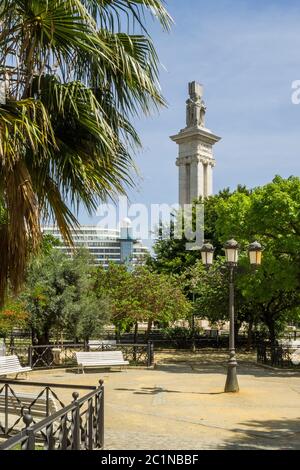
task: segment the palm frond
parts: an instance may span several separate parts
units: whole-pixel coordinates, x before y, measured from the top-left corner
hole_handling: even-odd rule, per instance
[[[0,7],[0,80],[5,83],[4,103],[0,104],[0,244],[5,256],[0,271],[0,303],[9,280],[16,291],[20,286],[29,254],[36,249],[40,238],[39,217],[56,221],[67,242],[71,244],[70,227],[77,225],[76,214],[81,204],[92,214],[99,203],[126,191],[127,187],[133,185],[136,170],[133,158],[136,149],[141,143],[131,121],[132,115],[145,114],[165,104],[158,82],[158,58],[152,41],[146,30],[146,16],[150,13],[167,30],[172,21],[161,0],[2,0]],[[124,18],[127,25],[124,32]],[[139,27],[139,35],[134,31]]]
[[[49,147],[55,148],[55,140],[49,116],[47,111],[41,102],[32,98],[18,101],[10,100],[5,105],[0,106],[0,159],[7,164],[12,164],[19,159],[24,147],[29,146],[33,153],[47,158],[49,155],[48,151]]]
[[[101,22],[101,26],[114,32],[120,31],[122,22],[120,17],[122,16],[127,18],[128,27],[131,22],[136,23],[146,32],[145,21],[145,11],[148,10],[153,17],[159,21],[164,29],[168,31],[173,23],[173,19],[172,18],[164,6],[162,0],[82,0],[82,2],[95,19],[97,19]]]
[[[99,74],[99,83],[107,83],[114,95],[117,103],[126,114],[137,114],[141,111],[146,114],[150,112],[152,107],[157,108],[166,104],[160,93],[158,82],[158,59],[152,42],[149,38],[139,35],[128,35],[123,33],[113,34],[102,30],[98,33],[103,39],[111,50],[111,54],[113,58],[113,63],[105,63],[103,59],[99,60],[97,64],[97,70]],[[95,81],[97,77],[94,71],[93,77]]]

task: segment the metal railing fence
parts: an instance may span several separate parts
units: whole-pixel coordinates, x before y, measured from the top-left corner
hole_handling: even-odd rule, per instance
[[[29,412],[22,415],[25,424],[25,428],[15,435],[7,439],[4,443],[0,445],[0,450],[77,450],[86,450],[103,449],[104,445],[104,390],[103,381],[101,380],[98,387],[93,387],[94,389],[80,399],[78,392],[72,392],[73,402],[34,424],[32,415]],[[53,385],[57,388],[57,383]]]
[[[61,367],[71,367],[77,365],[75,352],[89,351],[89,346],[86,344],[73,344],[69,344],[53,345],[54,344],[44,345],[37,345],[26,347],[11,347],[5,354],[14,354],[18,356],[22,365],[28,365],[33,369],[37,369]],[[128,360],[131,365],[138,365],[150,367],[154,362],[154,350],[152,341],[145,344],[123,344],[119,343],[114,345],[108,344],[100,344],[96,348],[93,345],[93,351],[118,350],[122,351],[125,360]]]

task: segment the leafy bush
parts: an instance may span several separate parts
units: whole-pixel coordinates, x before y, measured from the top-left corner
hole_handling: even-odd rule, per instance
[[[172,345],[173,345],[180,349],[185,349],[191,347],[191,341],[193,337],[193,332],[192,328],[186,327],[176,326],[168,327],[161,330],[164,338],[165,339],[172,341]],[[199,335],[202,331],[198,328],[194,329],[195,336]]]
[[[23,304],[16,302],[12,301],[8,301],[4,308],[0,312],[0,336],[7,336],[15,328],[26,328],[28,323],[28,314],[24,308]]]

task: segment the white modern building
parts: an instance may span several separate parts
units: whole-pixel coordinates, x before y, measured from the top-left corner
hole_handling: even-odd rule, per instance
[[[179,152],[176,164],[179,168],[179,203],[182,208],[186,204],[192,204],[194,200],[200,197],[207,197],[213,195],[213,169],[215,165],[215,161],[213,153],[213,147],[221,138],[214,134],[210,130],[205,127],[205,119],[206,107],[203,100],[203,86],[196,82],[191,82],[189,85],[189,97],[186,103],[186,127],[177,134],[170,137],[179,147]]]
[[[109,262],[114,262],[119,264],[128,262],[134,265],[142,263],[149,252],[148,248],[142,244],[140,240],[134,240],[131,235],[131,228],[128,226],[121,227],[121,230],[111,229],[105,229],[97,226],[83,225],[76,229],[72,229],[71,232],[75,248],[87,248],[95,260],[95,264],[107,267]],[[73,249],[65,243],[61,234],[57,226],[46,226],[42,228],[44,234],[50,234],[58,239],[62,244],[57,248],[71,257]]]

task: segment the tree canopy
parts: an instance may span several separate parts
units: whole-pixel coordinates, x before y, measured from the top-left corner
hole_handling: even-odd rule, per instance
[[[71,260],[59,250],[54,249],[35,258],[29,266],[25,287],[21,295],[24,307],[29,314],[28,323],[32,330],[33,340],[39,344],[49,344],[50,335],[63,332],[76,343],[80,339],[88,340],[93,335],[99,336],[103,331],[103,327],[110,319],[110,306],[107,295],[96,296],[94,292],[94,281],[93,274],[94,270],[89,253],[84,250],[76,252]]]
[[[215,247],[215,266],[208,272],[202,267],[199,251],[186,252],[185,240],[158,240],[154,248],[155,257],[148,263],[159,272],[178,272],[183,278],[187,295],[196,299],[195,306],[196,312],[213,322],[228,319],[228,280],[224,263],[224,252],[222,248],[225,241],[233,237],[240,243],[240,268],[236,274],[236,317],[237,329],[244,321],[252,328],[254,324],[266,327],[272,343],[288,322],[300,322],[300,266],[299,262],[300,224],[300,179],[295,177],[284,179],[278,176],[267,185],[250,190],[240,185],[236,191],[225,190],[216,195],[204,200],[205,216],[204,222],[205,236]],[[256,239],[263,245],[264,249],[262,266],[255,272],[250,269],[247,251],[248,245]]]
[[[40,220],[55,220],[67,242],[72,242],[69,227],[76,224],[76,214],[80,203],[91,213],[101,201],[125,191],[126,186],[133,184],[134,161],[133,154],[140,141],[130,119],[140,113],[147,113],[165,104],[158,85],[158,59],[153,43],[146,30],[146,14],[150,13],[167,30],[172,20],[160,0],[2,0],[0,7],[0,81],[1,91],[0,116],[0,204],[1,208],[0,245],[3,254],[0,272],[0,300],[2,300],[9,279],[14,290],[18,289],[23,279],[29,252],[37,247],[40,239]]]
[[[108,292],[112,303],[113,314],[112,319],[115,325],[121,330],[131,327],[139,322],[148,322],[147,336],[149,335],[153,322],[171,323],[179,319],[183,319],[188,317],[190,313],[190,304],[186,298],[177,279],[169,275],[150,271],[146,266],[138,266],[132,271],[127,271],[125,265],[119,265],[111,264],[107,270],[100,268],[97,273],[96,290],[101,296],[104,292]]]
[[[154,245],[154,256],[149,258],[147,263],[153,269],[159,272],[168,273],[176,275],[182,274],[188,267],[192,267],[200,258],[199,250],[187,250],[186,247],[187,240],[184,235],[182,227],[182,238],[175,238],[174,233],[174,222],[172,222],[171,227],[165,230],[171,236],[168,238],[164,237],[163,231],[157,234],[157,239]],[[219,215],[218,212],[219,201],[224,201],[224,203],[234,194],[248,195],[251,192],[244,186],[239,185],[234,193],[227,187],[214,196],[194,201],[194,205],[192,213],[192,223],[195,230],[196,226],[195,208],[197,204],[203,204],[204,208],[204,227],[205,239],[210,241],[215,246],[215,256],[224,254],[221,241],[216,230],[216,226]],[[183,227],[184,222],[178,226]],[[177,217],[182,217],[179,213]]]
[[[267,325],[271,339],[275,340],[276,332],[280,331],[289,320],[299,321],[300,289],[299,245],[300,241],[300,179],[296,177],[286,179],[276,176],[272,182],[262,187],[255,188],[250,194],[244,194],[236,193],[227,200],[219,201],[217,209],[218,217],[216,225],[216,229],[219,239],[223,242],[228,238],[234,236],[240,243],[244,250],[250,242],[257,238],[262,244],[264,248],[262,265],[255,276],[249,275],[240,280],[240,284],[244,298],[252,303],[253,309],[259,316],[261,321]]]

